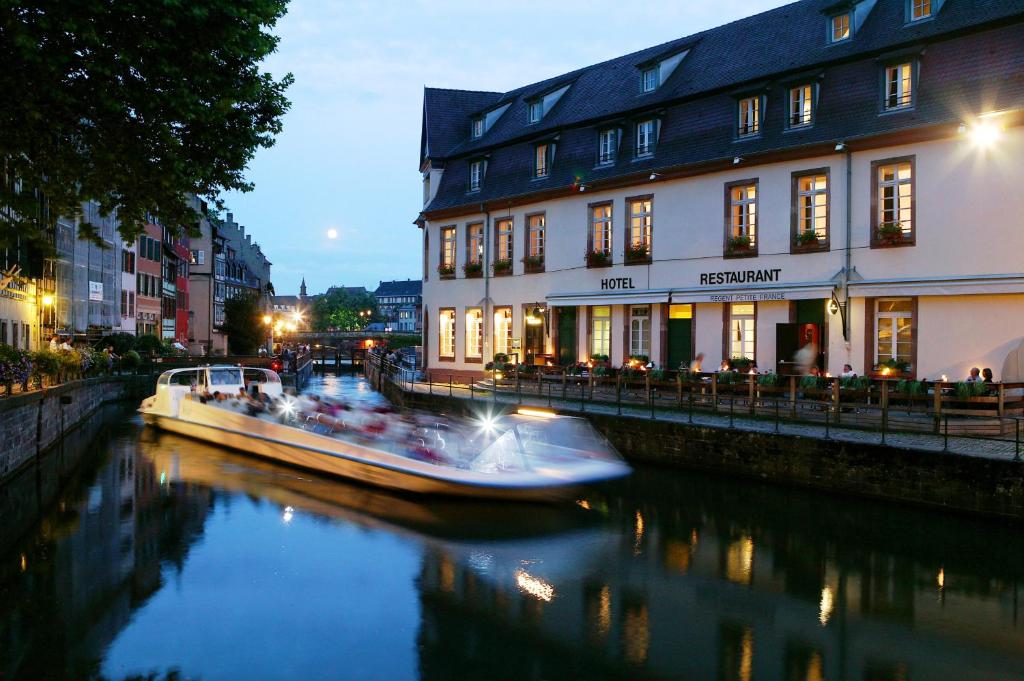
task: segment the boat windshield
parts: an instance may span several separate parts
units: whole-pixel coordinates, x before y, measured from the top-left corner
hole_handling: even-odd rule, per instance
[[[218,369],[210,371],[210,383],[212,386],[225,385],[242,385],[241,371],[237,369]]]
[[[611,460],[616,461],[620,458],[611,445],[587,422],[577,418],[533,419],[510,417],[495,424],[494,438],[473,461],[469,468],[481,472],[501,472],[570,465],[584,459]]]

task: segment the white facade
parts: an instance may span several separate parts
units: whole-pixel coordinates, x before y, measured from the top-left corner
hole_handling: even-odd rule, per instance
[[[704,353],[704,370],[712,370],[737,347],[751,347],[760,370],[776,370],[783,357],[776,336],[780,324],[798,323],[800,316],[819,315],[824,369],[836,375],[849,363],[858,374],[870,374],[889,350],[907,357],[916,378],[964,378],[972,366],[992,367],[997,380],[1017,380],[1015,357],[1024,335],[1024,232],[1016,224],[1024,211],[1023,130],[1009,125],[992,147],[979,147],[962,133],[912,144],[845,150],[822,156],[752,164],[742,161],[725,171],[675,179],[664,178],[609,191],[584,191],[497,212],[456,215],[425,220],[424,335],[426,366],[438,372],[480,370],[506,342],[495,338],[495,309],[511,306],[513,336],[526,352],[527,316],[543,313],[543,354],[547,362],[586,361],[594,352],[594,309],[610,306],[610,362],[617,367],[629,357],[634,334],[629,318],[637,308],[648,308],[650,360],[669,369],[668,314],[692,315],[689,354]],[[821,252],[794,252],[792,226],[795,203],[794,178],[808,171],[827,176],[828,249]],[[913,218],[913,240],[888,248],[872,242],[882,216],[880,168],[889,158],[910,164],[912,184],[903,197],[912,201],[904,219]],[[728,185],[745,179],[756,183],[756,257],[726,257]],[[465,278],[467,225],[484,224],[484,263],[494,262],[496,221],[508,218],[512,220],[513,275],[496,277],[487,265],[481,278]],[[650,264],[625,264],[627,198],[650,195],[653,218]],[[612,202],[612,267],[586,267],[591,205]],[[537,212],[545,214],[544,272],[525,273],[526,219]],[[734,346],[729,304],[754,303],[752,344]],[[454,279],[439,277],[443,245],[442,230],[455,226]],[[440,317],[448,309],[455,311],[454,354],[442,357]],[[479,308],[483,319],[482,354],[467,335],[467,312],[473,317]],[[575,309],[574,338],[567,342],[557,318]],[[840,315],[828,312],[832,296],[845,305],[848,331],[845,339]],[[891,323],[901,337],[899,350],[885,332]]]

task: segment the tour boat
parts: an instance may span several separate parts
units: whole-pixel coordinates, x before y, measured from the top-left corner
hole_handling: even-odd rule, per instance
[[[397,415],[370,409],[356,409],[331,417],[309,408],[317,403],[284,394],[279,376],[272,370],[234,366],[205,366],[169,370],[158,378],[156,394],[144,400],[139,410],[147,422],[165,430],[200,439],[273,460],[382,487],[409,492],[511,500],[544,500],[572,495],[579,487],[625,476],[630,471],[608,442],[584,420],[535,409],[521,409],[515,414],[494,415],[482,414],[480,418],[447,423],[427,414]],[[262,395],[270,406],[265,413],[254,415],[242,393]]]

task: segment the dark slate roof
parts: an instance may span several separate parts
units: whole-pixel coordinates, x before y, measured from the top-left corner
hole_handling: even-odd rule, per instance
[[[426,156],[428,148],[430,155],[443,154],[470,134],[470,120],[472,115],[491,106],[501,97],[502,93],[432,88],[424,88],[423,117],[423,128],[421,136],[421,160]]]
[[[272,297],[272,305],[297,306],[300,300],[298,296],[290,295],[276,295]]]
[[[393,281],[381,281],[378,287],[374,292],[375,297],[392,296],[418,296],[422,294],[422,280],[395,280]]]
[[[469,139],[471,111],[446,118],[432,108],[427,130],[442,118],[450,128],[431,134],[431,157],[445,164],[445,174],[427,212],[572,185],[577,178],[585,181],[803,145],[808,145],[956,120],[972,111],[1024,105],[1024,47],[1020,22],[1024,17],[1024,0],[947,0],[934,18],[905,26],[905,0],[879,0],[851,41],[830,45],[826,38],[827,8],[835,6],[835,0],[805,0],[496,96],[492,103],[512,102],[508,110],[480,140]],[[879,116],[879,59],[894,51],[926,45],[913,112]],[[632,161],[632,126],[625,125],[618,162],[609,168],[596,169],[596,126],[649,112],[662,112],[662,128],[654,159]],[[783,132],[785,83],[798,76],[817,79],[821,89],[814,126],[806,130]],[[750,87],[769,92],[761,137],[740,143],[734,139],[735,94]],[[649,94],[639,94],[639,64],[677,54],[682,48],[690,51],[663,85]],[[531,180],[532,143],[557,135],[556,155],[548,179]],[[527,100],[569,82],[573,84],[539,124],[526,124]],[[481,191],[468,193],[468,160],[483,157],[489,160]],[[969,32],[992,29],[969,44]],[[458,140],[445,150],[438,144],[446,139]]]

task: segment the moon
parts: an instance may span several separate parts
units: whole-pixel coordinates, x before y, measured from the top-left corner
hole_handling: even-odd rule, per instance
[[[327,238],[332,240],[337,239],[338,235],[338,231],[336,229],[332,228],[327,230],[326,234]]]

